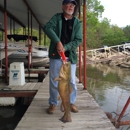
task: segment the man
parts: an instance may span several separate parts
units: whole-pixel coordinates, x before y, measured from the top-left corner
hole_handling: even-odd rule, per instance
[[[70,94],[71,110],[73,112],[78,112],[78,110],[76,106],[74,104],[76,100],[77,93],[77,89],[75,81],[76,66],[77,60],[77,56],[76,51],[77,47],[81,44],[82,40],[82,36],[81,21],[79,21],[79,19],[73,16],[74,10],[77,3],[75,0],[63,0],[62,5],[62,7],[63,13],[58,13],[56,14],[45,24],[43,29],[46,34],[50,39],[51,41],[49,49],[50,66],[49,70],[50,84],[49,88],[50,92],[49,105],[50,103],[49,109],[48,107],[47,111],[49,114],[53,114],[57,105],[59,101],[57,99],[58,95],[59,95],[57,87],[58,87],[58,82],[55,82],[54,79],[59,76],[59,74],[60,66],[62,65],[62,61],[60,56],[60,52],[64,52],[66,57],[71,63],[71,80],[70,84],[72,87],[72,93]]]

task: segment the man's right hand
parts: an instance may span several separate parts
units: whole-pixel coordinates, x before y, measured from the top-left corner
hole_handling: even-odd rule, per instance
[[[60,56],[60,52],[65,52],[65,50],[61,42],[58,42],[57,45],[57,51]]]

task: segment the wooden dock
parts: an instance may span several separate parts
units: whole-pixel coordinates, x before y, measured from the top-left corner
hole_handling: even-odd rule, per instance
[[[43,84],[44,83],[38,82],[37,83],[33,82],[32,83],[30,82],[28,83],[26,83],[26,84],[22,86],[18,85],[14,86],[8,86],[10,85],[2,87],[0,89],[0,97],[33,97],[37,94],[36,93]]]
[[[83,85],[77,82],[78,92],[77,100],[76,103],[75,103],[79,110],[79,112],[77,113],[71,113],[72,118],[72,122],[68,123],[64,123],[59,120],[63,115],[63,112],[60,111],[60,104],[56,109],[56,110],[55,114],[47,114],[47,112],[46,111],[49,105],[48,103],[49,93],[49,76],[47,75],[43,82],[44,83],[40,83],[38,90],[31,103],[27,110],[15,129],[16,130],[51,130],[49,129],[56,130],[101,130],[116,130],[116,129],[107,117],[103,111],[95,101],[91,95],[89,94],[87,90],[83,90]],[[35,87],[36,84],[35,82],[33,86]],[[28,89],[32,87],[31,85]]]

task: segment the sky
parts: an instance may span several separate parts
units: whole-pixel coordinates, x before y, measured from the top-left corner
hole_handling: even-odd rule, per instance
[[[127,27],[125,26],[130,25],[130,0],[97,0],[101,2],[100,4],[103,5],[105,10],[104,11],[102,14],[103,19],[105,17],[109,19],[107,20],[111,20],[110,24],[113,24],[118,26],[119,27]]]

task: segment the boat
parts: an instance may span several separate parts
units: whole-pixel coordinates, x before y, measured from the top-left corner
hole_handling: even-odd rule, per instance
[[[44,58],[48,57],[48,51],[47,47],[42,47],[44,48],[40,47],[32,47],[32,55],[31,53],[33,59],[34,58]],[[24,47],[22,48],[21,48],[14,52],[10,55],[9,54],[9,58],[13,58],[11,59],[16,58],[21,58],[19,59],[23,58],[27,58],[28,56],[28,47]]]
[[[7,54],[8,56],[12,54],[14,52],[20,49],[21,48],[23,47],[21,46],[19,46],[13,43],[14,42],[9,42],[7,47],[8,49],[8,53]],[[0,44],[0,60],[4,59],[5,57],[5,45],[4,41],[1,41]]]
[[[20,42],[8,42],[8,63],[11,64],[13,62],[24,62],[24,66],[27,67],[28,65],[28,47],[26,43]],[[30,56],[32,56],[32,61],[31,63],[33,67],[42,67],[47,63],[49,62],[48,53],[48,48],[44,46],[32,46],[32,53],[30,53]],[[0,45],[1,55],[2,63],[5,63],[5,57],[4,42],[1,42]]]

